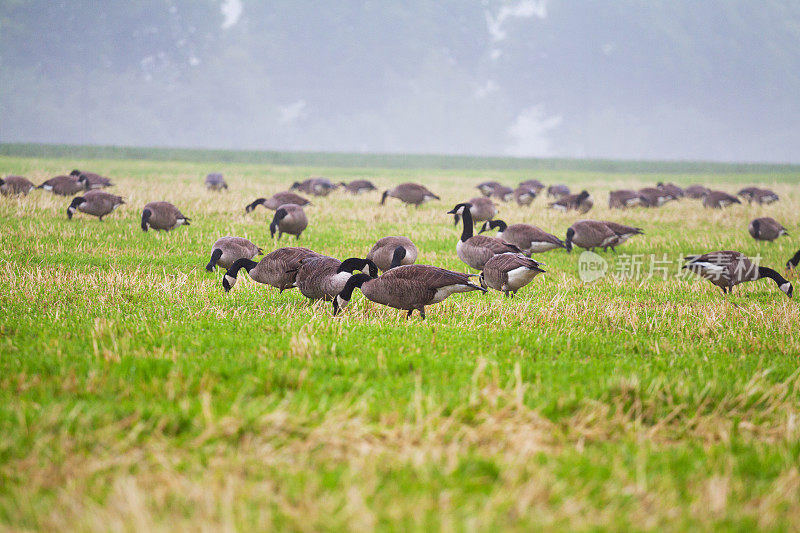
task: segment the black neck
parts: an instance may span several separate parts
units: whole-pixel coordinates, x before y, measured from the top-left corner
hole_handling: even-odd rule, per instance
[[[768,278],[772,279],[779,287],[789,281],[784,278],[776,271],[770,268],[766,267],[758,267],[758,278],[756,279]]]
[[[377,276],[377,267],[374,262],[368,259],[356,258],[348,258],[340,264],[337,270],[337,273],[343,272],[347,272],[351,273],[355,270],[360,270],[363,272],[368,266],[369,277],[373,277]]]
[[[473,236],[473,219],[469,207],[464,207],[462,215],[463,221],[463,229],[461,239],[462,243],[467,240]]]
[[[380,204],[382,205],[384,204],[389,192],[387,189],[382,195],[382,196]]]
[[[800,263],[800,250],[798,250],[794,255],[788,262],[793,266],[791,267],[797,267],[798,263]]]
[[[565,248],[569,251],[571,251],[572,247],[572,241],[574,234],[574,229],[570,228],[567,231],[566,235]]]
[[[236,278],[240,269],[244,268],[249,273],[257,264],[256,262],[246,258],[241,258],[234,262],[232,266],[231,266],[226,273],[226,276],[230,276]]]
[[[152,213],[149,209],[144,209],[142,214],[141,223],[141,228],[143,231],[147,231],[148,227],[147,223]]]
[[[504,232],[507,228],[507,224],[502,220],[493,220],[489,222],[490,226],[491,229],[497,228],[499,232]]]
[[[340,292],[339,297],[348,302],[351,299],[353,290],[357,287],[361,287],[364,283],[373,279],[369,275],[362,273],[356,274],[349,278],[344,287],[342,291]]]
[[[399,246],[395,248],[391,262],[390,269],[396,268],[401,265],[402,261],[406,255],[406,250],[404,246]]]
[[[221,249],[218,248],[213,250],[212,254],[211,259],[206,268],[209,272],[213,272],[217,262],[223,254]]]
[[[258,198],[250,204],[246,206],[246,212],[252,211],[256,207],[265,203],[267,199],[263,198]]]

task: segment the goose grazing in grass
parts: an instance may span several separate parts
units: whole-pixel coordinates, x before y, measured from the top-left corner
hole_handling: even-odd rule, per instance
[[[273,251],[264,256],[260,261],[256,262],[250,259],[242,258],[235,261],[224,275],[222,284],[226,293],[236,284],[239,270],[245,269],[253,280],[259,283],[270,285],[281,291],[295,287],[296,275],[303,259],[320,255],[318,253],[306,248],[298,247],[285,247]]]
[[[536,179],[528,179],[530,180],[525,180],[519,183],[519,187],[524,187],[529,188],[535,191],[537,195],[545,188],[545,185],[540,181]]]
[[[224,189],[227,190],[228,186],[226,182],[222,173],[215,172],[207,174],[204,182],[205,186],[208,191],[220,191]]]
[[[758,240],[772,241],[784,235],[788,235],[788,231],[779,223],[774,218],[768,217],[763,217],[761,218],[757,218],[751,221],[748,227],[749,234],[755,239]]]
[[[569,195],[571,192],[568,186],[561,184],[555,184],[547,187],[547,193],[548,197],[557,200]]]
[[[492,191],[490,196],[499,200],[506,202],[512,200],[514,197],[514,190],[510,187],[502,185],[497,185]]]
[[[114,185],[109,178],[92,172],[82,171],[75,169],[69,174],[76,177],[84,176],[88,182],[87,189],[98,189],[110,187]]]
[[[680,187],[672,183],[667,183],[659,182],[657,184],[657,188],[667,193],[676,199],[681,198],[685,196],[684,190]]]
[[[702,203],[704,207],[709,208],[720,209],[732,204],[741,204],[740,200],[734,196],[722,191],[711,191],[703,197]]]
[[[422,185],[411,183],[403,183],[391,189],[384,191],[381,199],[380,204],[384,205],[387,197],[397,198],[403,202],[418,207],[423,203],[434,199],[439,200],[440,198]]]
[[[759,204],[770,204],[779,201],[779,197],[777,193],[768,189],[759,189],[753,196],[752,201]]]
[[[640,205],[647,205],[648,201],[642,197],[638,191],[630,190],[617,190],[609,192],[609,208],[616,209],[621,209],[628,208]]]
[[[798,263],[800,263],[800,250],[799,250],[787,261],[786,266],[786,270],[789,271],[793,270],[797,268]]]
[[[584,190],[580,192],[581,193],[568,195],[556,201],[549,204],[549,208],[564,212],[571,210],[576,210],[582,214],[588,212],[593,206],[593,202],[588,191]]]
[[[146,232],[150,229],[169,231],[182,225],[190,225],[191,219],[182,214],[178,208],[169,202],[161,201],[147,203],[143,209],[141,221],[141,229]]]
[[[460,259],[469,266],[478,270],[483,270],[486,262],[495,255],[508,252],[523,252],[520,248],[499,238],[480,235],[473,235],[473,223],[470,211],[471,203],[459,203],[447,214],[460,214],[463,218],[463,231],[461,237],[456,246],[457,254]]]
[[[78,176],[70,175],[61,175],[50,179],[41,184],[36,188],[47,190],[57,195],[66,196],[70,196],[89,189],[89,184],[87,178],[82,175]]]
[[[303,259],[297,271],[295,283],[303,295],[312,300],[322,300],[329,301],[335,298],[344,288],[346,283],[352,276],[354,271],[368,269],[370,279],[378,276],[378,269],[375,263],[367,259],[357,258],[351,258],[341,261],[335,258],[321,255]]]
[[[685,256],[687,263],[681,267],[701,276],[722,289],[723,293],[730,293],[733,287],[741,283],[766,278],[772,279],[785,294],[791,299],[793,288],[790,282],[773,269],[757,265],[742,253],[735,251],[717,251],[705,254]]]
[[[242,259],[252,260],[254,257],[263,253],[262,249],[247,239],[241,237],[231,236],[225,236],[220,238],[213,244],[210,262],[205,267],[209,272],[213,272],[217,265],[223,268],[229,269],[237,260]]]
[[[504,293],[506,297],[510,296],[513,298],[518,290],[532,281],[537,274],[546,272],[541,268],[542,264],[520,253],[504,253],[492,257],[486,264],[479,277],[481,286],[495,289]]]
[[[332,191],[336,189],[336,186],[329,179],[322,177],[313,177],[301,182],[295,182],[290,188],[290,190],[296,190],[317,196],[327,196]]]
[[[535,199],[537,195],[536,191],[528,187],[521,186],[514,190],[514,199],[518,205],[523,206],[527,206],[531,204]]]
[[[489,181],[478,184],[476,187],[484,196],[488,197],[492,195],[492,193],[496,187],[503,187],[500,183],[496,181]]]
[[[285,233],[296,236],[297,240],[308,225],[308,219],[302,207],[294,204],[284,204],[277,209],[270,225],[270,231],[271,237],[275,236],[276,230],[278,233],[278,241],[281,237]]]
[[[285,191],[277,193],[268,199],[264,198],[259,198],[249,204],[245,207],[245,213],[247,214],[253,211],[257,206],[262,205],[266,208],[272,210],[276,210],[283,205],[288,204],[292,204],[300,206],[310,205],[312,203],[305,198],[292,192]]]
[[[349,183],[340,182],[340,186],[344,188],[344,190],[352,194],[357,195],[366,192],[377,190],[377,188],[371,181],[365,180],[354,180]]]
[[[407,311],[406,318],[410,317],[414,310],[418,310],[421,317],[425,320],[425,307],[442,301],[452,294],[477,290],[485,293],[486,289],[469,282],[469,275],[427,265],[407,265],[391,269],[375,279],[365,274],[355,274],[348,280],[343,289],[333,300],[333,315],[335,316],[349,304],[354,288],[360,288],[365,297],[371,301],[394,308]]]
[[[90,190],[82,196],[75,197],[67,209],[67,215],[68,219],[72,218],[76,210],[80,211],[87,214],[99,217],[99,221],[102,221],[104,216],[108,215],[118,207],[126,203],[121,196],[114,195],[98,190]]]
[[[642,200],[642,204],[648,207],[659,207],[668,202],[673,200],[677,200],[677,197],[662,189],[650,187],[639,189],[638,194]]]
[[[565,243],[567,251],[572,252],[573,244],[591,251],[600,247],[605,248],[616,245],[619,240],[619,236],[602,221],[592,220],[579,220],[572,225],[566,232],[566,239]]]
[[[21,195],[26,196],[30,191],[36,187],[33,183],[23,176],[10,175],[0,179],[0,193],[4,196],[12,196]]]
[[[367,254],[366,258],[372,261],[383,272],[397,266],[413,264],[416,260],[418,255],[418,250],[414,243],[407,237],[403,236],[388,236],[379,239]]]
[[[685,188],[684,191],[686,197],[694,199],[701,199],[711,192],[711,190],[704,186],[695,184],[696,185],[691,185]]]
[[[509,226],[503,220],[493,220],[484,223],[479,233],[483,233],[492,229],[498,229],[497,238],[516,246],[525,254],[540,253],[552,250],[558,248],[566,248],[565,243],[554,235],[548,233],[536,226],[525,224],[514,224]]]
[[[629,226],[609,221],[600,221],[604,224],[617,236],[617,240],[612,244],[607,245],[615,252],[615,247],[620,245],[627,241],[631,236],[644,234],[644,232],[641,228]],[[606,251],[606,247],[604,247],[604,251]]]
[[[491,199],[487,197],[476,197],[467,201],[471,206],[469,210],[472,217],[473,223],[483,222],[490,220],[499,213],[497,207]],[[460,221],[460,214],[454,214],[454,225],[458,225]]]

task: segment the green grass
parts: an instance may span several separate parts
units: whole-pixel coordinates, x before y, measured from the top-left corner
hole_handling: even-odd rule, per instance
[[[366,176],[383,188],[402,181],[423,181],[443,199],[414,210],[391,200],[379,208],[379,193],[353,199],[339,192],[313,201],[302,245],[339,257],[362,256],[381,235],[406,234],[421,248],[419,262],[465,271],[454,250],[459,233],[446,210],[477,193],[473,185],[489,177],[511,184],[528,176],[590,189],[597,205],[587,216],[639,225],[647,232],[605,256],[613,272],[623,253],[666,256],[735,248],[779,269],[797,248],[800,198],[794,174],[736,169],[717,174],[691,169],[668,178],[681,184],[701,182],[734,192],[743,184],[767,183],[783,196],[775,206],[738,206],[711,213],[690,199],[654,210],[611,211],[605,206],[608,189],[649,185],[656,179],[646,170],[611,173],[595,169],[525,170],[374,168],[227,163],[115,159],[51,159],[0,156],[0,174],[21,173],[37,182],[78,167],[110,175],[128,204],[102,222],[79,213],[71,222],[64,216],[69,199],[38,191],[23,199],[0,198],[0,525],[9,529],[172,529],[403,530],[658,529],[790,530],[800,528],[800,394],[798,308],[768,280],[746,284],[727,297],[706,282],[692,278],[579,282],[576,255],[557,250],[540,256],[548,270],[510,301],[498,293],[456,295],[428,309],[426,321],[366,302],[359,292],[341,317],[332,318],[330,304],[310,304],[296,291],[279,292],[249,281],[246,275],[229,294],[221,289],[221,274],[204,271],[213,241],[225,234],[245,235],[268,251],[295,241],[271,242],[265,210],[244,217],[243,205],[309,175],[324,174],[337,181]],[[138,222],[144,202],[169,199],[194,221],[170,233],[140,231]],[[534,223],[559,235],[580,216],[552,213],[539,198],[530,209],[502,204],[501,219]],[[753,242],[745,228],[754,216],[775,216],[793,235],[773,243]],[[201,180],[211,169],[224,172],[232,189],[220,195],[206,193]]]

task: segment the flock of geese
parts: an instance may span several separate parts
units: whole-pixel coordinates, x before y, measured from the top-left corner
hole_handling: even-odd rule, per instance
[[[582,219],[569,226],[564,240],[530,224],[511,224],[495,218],[499,211],[493,200],[529,205],[546,187],[538,180],[527,180],[512,188],[493,181],[476,185],[482,195],[457,204],[449,211],[456,225],[464,224],[455,249],[460,260],[480,274],[466,274],[429,265],[415,264],[419,252],[415,244],[406,236],[386,236],[377,241],[365,258],[353,257],[341,260],[301,247],[281,247],[254,261],[264,250],[245,238],[230,236],[220,238],[211,246],[211,258],[205,269],[212,272],[218,267],[226,269],[222,282],[225,291],[232,290],[242,269],[253,281],[283,290],[296,288],[309,299],[332,301],[334,316],[347,306],[356,287],[372,302],[406,311],[409,318],[415,309],[425,319],[425,307],[440,302],[455,293],[494,289],[511,298],[543,271],[543,264],[530,256],[561,248],[570,253],[575,245],[587,250],[615,248],[634,236],[643,234],[643,229],[608,221]],[[101,190],[114,185],[107,177],[74,169],[70,174],[54,177],[37,186],[21,175],[0,178],[0,194],[7,196],[26,195],[36,188],[64,196],[76,195],[66,209],[69,220],[79,211],[102,219],[125,203],[122,197]],[[271,236],[287,234],[299,238],[309,224],[304,208],[312,203],[300,193],[323,197],[338,189],[356,195],[379,190],[367,179],[335,184],[326,178],[312,177],[268,198],[258,198],[244,207],[246,215],[260,205],[275,212],[269,227]],[[743,188],[736,196],[697,185],[683,189],[673,184],[658,183],[656,187],[609,192],[609,207],[623,209],[637,206],[654,208],[685,197],[699,199],[707,208],[721,208],[741,202],[738,197],[764,205],[780,200],[775,192],[755,187]],[[705,278],[728,294],[737,284],[770,277],[789,298],[793,292],[792,284],[773,269],[757,265],[738,251],[719,251],[686,257],[685,268]],[[141,227],[144,232],[149,229],[169,231],[192,221],[168,201],[149,202],[142,208]],[[594,205],[587,190],[573,194],[565,184],[547,186],[550,209],[587,213]],[[382,193],[380,204],[392,197],[415,207],[441,198],[421,184],[403,183]],[[747,230],[754,239],[771,241],[789,233],[774,218],[764,217],[752,220]],[[222,173],[209,173],[204,182],[210,192],[229,188]],[[800,249],[787,263],[787,269],[795,268],[800,260]],[[477,236],[473,231],[477,223],[483,223]],[[483,234],[497,229],[495,237]]]

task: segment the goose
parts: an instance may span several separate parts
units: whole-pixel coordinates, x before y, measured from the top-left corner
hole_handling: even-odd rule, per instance
[[[694,199],[701,199],[711,192],[711,190],[701,185],[690,185],[684,189],[685,196]]]
[[[496,216],[498,212],[498,210],[494,203],[490,198],[484,197],[476,197],[464,202],[472,205],[469,209],[474,223],[490,220]],[[454,214],[454,225],[458,225],[460,221],[460,214]]]
[[[770,190],[766,189],[760,189],[755,193],[753,197],[753,201],[759,204],[770,204],[779,201],[779,196],[774,192]]]
[[[751,202],[753,201],[754,197],[760,190],[758,187],[752,186],[748,186],[750,187],[745,187],[741,189],[737,192],[737,196],[739,196]]]
[[[547,197],[557,200],[569,195],[571,191],[568,186],[561,184],[557,184],[547,187]]]
[[[380,270],[384,272],[395,266],[412,264],[417,260],[418,252],[416,245],[407,237],[403,236],[389,236],[379,239],[365,257],[375,263]],[[396,258],[398,264],[394,263]]]
[[[364,192],[369,192],[378,189],[371,181],[365,180],[354,180],[349,183],[340,182],[340,186],[344,188],[344,190],[352,194],[356,195],[360,194]]]
[[[336,188],[336,186],[329,179],[321,177],[312,177],[301,182],[294,182],[290,189],[291,190],[296,190],[317,196],[327,196],[330,192]]]
[[[687,262],[682,268],[701,276],[722,289],[723,293],[730,293],[733,287],[741,283],[766,278],[772,279],[785,294],[791,299],[793,291],[792,285],[776,271],[770,268],[759,266],[754,263],[742,253],[735,251],[717,251],[700,255],[692,255],[684,257]]]
[[[411,204],[418,207],[423,203],[434,199],[439,200],[440,198],[425,187],[421,185],[413,183],[404,183],[383,192],[380,204],[383,205],[387,197],[393,197],[398,199],[405,203]]]
[[[640,205],[646,204],[647,200],[642,197],[637,191],[631,190],[617,190],[609,192],[609,208],[623,209]]]
[[[540,181],[536,179],[531,179],[529,180],[525,180],[519,183],[519,187],[526,187],[534,190],[538,194],[545,188],[544,184]]]
[[[540,253],[559,248],[566,248],[565,243],[554,235],[550,234],[535,226],[526,224],[515,224],[508,226],[503,220],[493,220],[484,223],[479,233],[498,228],[497,238],[516,246],[525,254],[529,256],[533,253]]]
[[[89,189],[88,181],[86,177],[82,175],[78,176],[68,175],[60,175],[46,181],[37,187],[38,188],[53,192],[54,194],[64,196],[70,196]]]
[[[378,276],[378,268],[371,260],[359,258],[351,258],[341,261],[335,258],[321,255],[303,259],[297,270],[295,284],[303,295],[312,300],[323,300],[328,301],[332,300],[343,290],[346,283],[352,276],[354,270],[368,270],[370,279]]]
[[[277,209],[270,225],[270,231],[273,238],[277,229],[279,241],[283,233],[295,235],[297,240],[306,228],[308,224],[308,220],[302,207],[294,204],[284,204]]]
[[[256,262],[251,259],[243,258],[234,261],[223,277],[222,285],[226,292],[230,291],[237,282],[238,273],[241,269],[245,269],[253,280],[259,283],[276,287],[280,292],[295,287],[296,276],[302,260],[319,255],[318,253],[306,248],[298,247],[285,247],[274,250],[263,257],[260,261]]]
[[[528,187],[521,186],[514,190],[514,199],[518,205],[523,206],[527,206],[532,204],[535,199],[537,195],[536,191]]]
[[[225,236],[218,239],[212,246],[212,252],[210,261],[205,267],[209,272],[213,272],[217,265],[223,268],[229,269],[238,259],[247,259],[251,260],[257,255],[263,254],[263,250],[249,240],[241,237],[229,236]]]
[[[788,235],[788,231],[779,223],[774,218],[768,217],[759,218],[753,219],[748,226],[748,230],[750,234],[754,239],[759,240],[772,241],[784,235]]]
[[[489,181],[478,184],[476,187],[484,196],[490,196],[496,187],[503,187],[500,183],[496,181]]]
[[[84,176],[88,182],[88,189],[97,189],[109,187],[114,185],[109,178],[95,173],[82,171],[75,169],[69,174],[77,177]]]
[[[627,241],[631,236],[644,234],[644,232],[641,228],[629,226],[610,221],[600,221],[604,224],[617,236],[617,240],[612,244],[607,245],[615,252],[615,247],[620,245]],[[606,251],[606,247],[604,247],[604,251]]]
[[[486,264],[483,271],[479,276],[480,283],[484,288],[488,287],[503,292],[505,296],[513,298],[518,290],[532,281],[535,276],[546,271],[541,268],[542,264],[520,253],[504,253],[492,257]]]
[[[33,189],[37,187],[26,178],[22,176],[10,175],[0,179],[0,194],[6,196],[21,195],[25,196]]]
[[[596,248],[601,247],[605,248],[617,244],[619,239],[618,235],[602,221],[592,220],[579,220],[572,225],[567,231],[565,245],[568,252],[572,252],[573,243],[585,249],[592,251]]]
[[[75,197],[67,209],[67,216],[70,220],[77,209],[80,211],[87,214],[99,217],[99,221],[103,221],[103,217],[109,214],[117,208],[125,203],[122,197],[104,192],[99,190],[90,190],[82,196]]]
[[[404,265],[387,271],[379,277],[373,278],[365,274],[356,274],[349,278],[343,289],[333,300],[333,315],[335,316],[349,304],[354,290],[357,286],[368,300],[397,309],[408,311],[405,318],[409,318],[414,310],[418,310],[421,318],[425,319],[425,307],[442,301],[452,294],[477,290],[485,293],[486,289],[470,282],[469,275],[427,265]]]
[[[638,194],[643,199],[642,203],[648,207],[659,207],[668,202],[677,199],[677,198],[667,191],[658,188],[646,187],[638,190]]]
[[[704,207],[709,208],[720,209],[732,204],[741,204],[740,200],[734,196],[722,191],[710,191],[707,195],[703,197],[702,203]]]
[[[469,266],[478,270],[482,270],[489,259],[495,255],[507,252],[523,252],[520,248],[499,238],[480,235],[473,236],[473,223],[470,211],[471,203],[459,203],[447,214],[460,214],[463,218],[463,230],[462,235],[456,246],[457,254],[460,259]]]
[[[268,199],[264,198],[259,198],[249,204],[245,207],[245,214],[249,213],[255,209],[258,205],[262,205],[266,208],[272,210],[276,210],[281,206],[287,204],[292,204],[302,206],[311,205],[310,201],[303,197],[294,193],[286,191],[277,193]]]
[[[564,212],[571,210],[576,210],[582,214],[588,212],[593,206],[593,202],[588,191],[584,190],[581,193],[568,195],[556,201],[549,204],[549,208]]]
[[[667,183],[659,182],[656,187],[661,190],[672,196],[676,200],[685,196],[684,190],[680,187],[672,183]]]
[[[787,271],[795,269],[800,261],[800,250],[799,250],[787,261],[786,265],[786,269]]]
[[[490,197],[498,199],[505,202],[509,201],[514,198],[515,191],[510,187],[502,185],[497,185],[492,191]]]
[[[183,215],[178,208],[169,202],[161,201],[147,203],[143,209],[141,221],[141,227],[144,232],[148,231],[148,227],[158,230],[169,231],[181,225],[190,225],[191,219]]]
[[[204,182],[205,186],[208,191],[220,191],[224,189],[227,190],[228,186],[226,182],[222,173],[215,172],[207,174]]]

